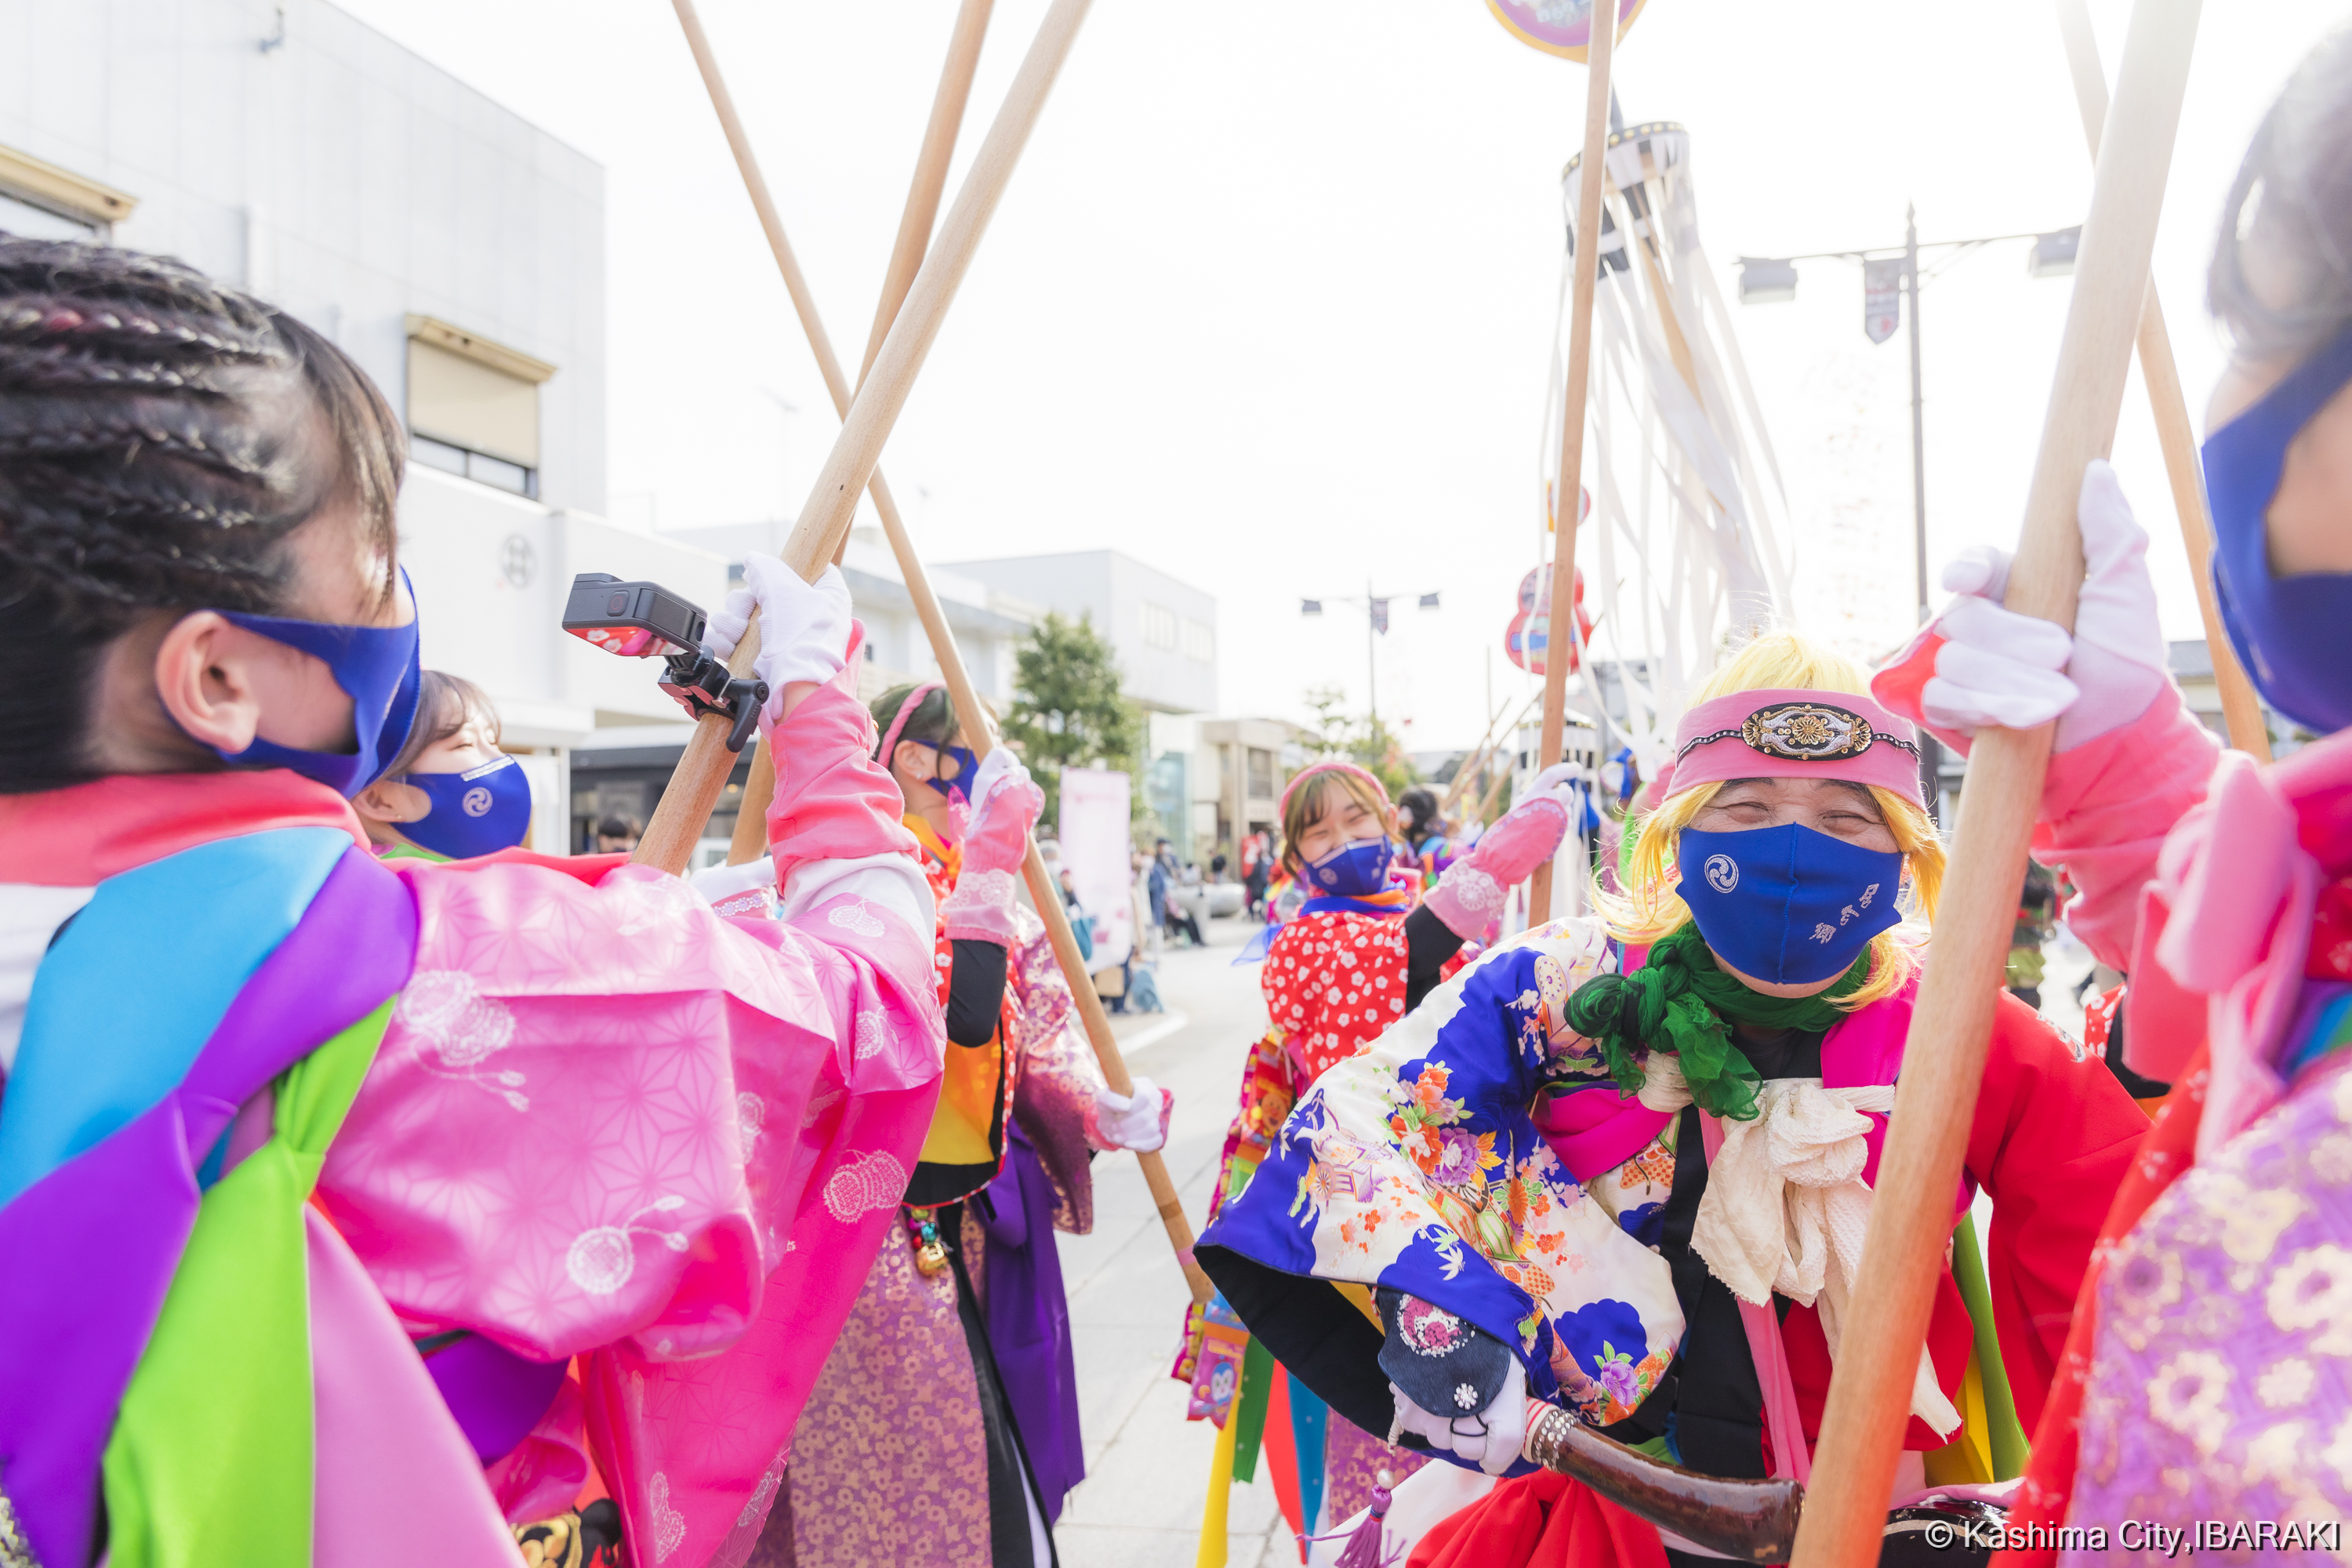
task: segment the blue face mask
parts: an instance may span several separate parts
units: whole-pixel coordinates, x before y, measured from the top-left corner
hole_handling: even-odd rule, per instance
[[[1751,978],[1771,984],[1806,984],[1833,978],[1853,964],[1872,937],[1899,922],[1895,903],[1903,865],[1901,852],[1866,850],[1800,824],[1736,832],[1682,831],[1676,852],[1682,876],[1679,890],[1706,943],[1723,962]]]
[[[397,825],[402,834],[423,847],[460,860],[521,845],[529,834],[532,801],[527,773],[515,756],[504,755],[460,773],[407,773],[403,782],[425,794],[431,805],[425,817]]]
[[[930,787],[943,795],[950,795],[970,805],[969,790],[978,764],[974,752],[967,747],[922,742],[918,743],[929,745],[940,758],[940,773],[943,775],[952,769],[953,777],[937,776],[928,782]]]
[[[1388,873],[1393,856],[1393,845],[1384,837],[1374,839],[1354,840],[1307,865],[1303,879],[1312,893],[1347,897],[1370,897],[1387,890]]]
[[[241,752],[215,750],[227,763],[250,766],[284,767],[332,788],[348,800],[375,780],[405,742],[415,718],[420,682],[418,631],[415,616],[404,626],[379,628],[222,611],[223,618],[245,629],[318,658],[327,665],[338,686],[352,700],[355,749],[349,752],[322,752],[283,746],[258,737]]]
[[[2213,567],[2220,614],[2232,646],[2264,698],[2284,715],[2323,734],[2352,726],[2352,659],[2346,657],[2346,628],[2352,626],[2352,574],[2272,574],[2268,556],[2266,514],[2278,489],[2287,447],[2323,406],[2352,379],[2352,328],[2345,330],[2254,404],[2211,435],[2202,447],[2207,489],[2217,538]]]

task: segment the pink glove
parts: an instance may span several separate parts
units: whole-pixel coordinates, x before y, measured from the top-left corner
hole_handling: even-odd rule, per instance
[[[2076,513],[2087,566],[2072,637],[2053,623],[2008,611],[2001,604],[2011,556],[1993,547],[1975,546],[1947,565],[1941,581],[1959,596],[1872,681],[1872,695],[1893,710],[1922,723],[1965,756],[1976,729],[1989,723],[2021,730],[2058,719],[2054,748],[2061,754],[2124,727],[2146,712],[2169,685],[2167,653],[2145,557],[2147,542],[2109,464],[2095,459],[2085,469]]]
[[[1017,940],[1014,913],[1022,868],[1033,828],[1043,808],[1043,794],[1008,748],[998,745],[980,764],[973,780],[971,816],[961,847],[961,867],[955,887],[940,909],[943,928],[950,939],[980,939],[1012,947]]]
[[[1575,764],[1561,763],[1538,775],[1528,796],[1481,835],[1475,846],[1449,868],[1425,899],[1425,904],[1447,928],[1466,940],[1479,937],[1503,908],[1510,889],[1556,854],[1568,828],[1569,812],[1561,795],[1568,781],[1578,773]]]

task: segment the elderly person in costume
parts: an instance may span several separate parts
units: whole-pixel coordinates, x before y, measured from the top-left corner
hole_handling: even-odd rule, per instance
[[[2084,1291],[2011,1522],[2084,1531],[2070,1562],[2165,1552],[2163,1532],[2220,1527],[2222,1538],[2188,1537],[2210,1551],[2342,1545],[2352,1467],[2352,30],[2338,29],[2303,61],[2258,130],[2225,205],[2208,288],[2233,353],[2209,405],[2202,465],[2217,541],[2211,565],[2222,620],[2239,660],[2274,712],[2319,738],[2267,767],[2218,747],[2170,688],[2143,536],[2105,463],[2092,464],[2078,511],[2088,570],[2072,634],[2000,607],[2006,557],[1980,551],[1946,572],[1960,598],[1880,685],[1943,731],[2057,721],[2035,850],[2082,889],[2066,918],[2102,961],[2127,973],[2126,1064],[2174,1088],[2103,1229],[2100,1268]],[[2013,1558],[2053,1560],[2047,1546]]]
[[[1864,694],[1863,672],[1797,636],[1761,637],[1713,677],[1682,723],[1672,792],[1644,820],[1620,892],[1602,896],[1602,914],[1555,921],[1483,955],[1361,1052],[1325,1071],[1297,1105],[1248,1188],[1202,1237],[1201,1260],[1253,1333],[1348,1420],[1510,1481],[1430,1536],[1461,1562],[1497,1560],[1480,1532],[1529,1501],[1591,1511],[1599,1554],[1650,1563],[1701,1556],[1519,1458],[1531,1401],[1552,1401],[1612,1436],[1695,1469],[1726,1477],[1806,1476],[1850,1296],[1944,859],[1920,795],[1914,730]],[[2036,1420],[2093,1237],[2147,1121],[2109,1074],[2012,997],[2001,998],[1953,1212],[1959,1221],[1980,1185],[1993,1200],[1990,1300],[1947,1277],[1917,1373],[1901,1488],[1989,1477],[1980,1438],[1961,1427],[2004,1366],[2019,1417]]]

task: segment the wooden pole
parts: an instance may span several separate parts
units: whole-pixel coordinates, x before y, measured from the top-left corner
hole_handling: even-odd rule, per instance
[[[859,380],[861,388],[925,255],[993,0],[966,0],[959,15],[911,184]],[[803,331],[815,353],[837,416],[845,418],[855,392],[847,384],[718,65],[689,0],[676,0],[682,26]],[[766,817],[775,782],[772,757],[762,736],[751,763],[730,842],[729,864],[747,864],[766,853]],[[887,524],[896,516],[895,504],[878,468],[868,489]],[[845,530],[831,557],[840,563],[848,539]]]
[[[849,525],[887,438],[908,397],[1091,1],[1054,0],[939,235],[848,415],[782,552],[786,562],[809,581],[820,575]],[[735,758],[724,746],[730,725],[715,715],[699,721],[633,858],[679,874],[686,869]],[[674,1],[708,80],[717,75],[689,0]],[[748,671],[759,649],[760,628],[755,616],[729,663],[739,676]],[[730,109],[720,116],[732,143],[748,148]]]
[[[1524,702],[1509,726],[1497,733],[1496,726],[1501,718],[1501,710],[1497,711],[1475,752],[1457,771],[1440,806],[1441,815],[1451,812],[1471,781],[1486,765],[1489,752],[1499,748],[1505,737],[1512,733],[1524,720],[1527,711],[1539,698],[1539,693]]]
[[[870,490],[919,617],[929,640],[969,745],[977,757],[986,757],[997,742],[947,620],[877,464],[868,468]],[[1107,1084],[1115,1093],[1132,1094],[1133,1085],[1071,928],[1060,893],[1033,838],[1024,861],[1025,879],[1062,971],[1068,982]],[[866,407],[863,387],[854,401],[818,310],[793,259],[793,253],[760,175],[756,160],[739,129],[730,138],[801,321],[835,405],[845,417],[844,441],[856,416]],[[1193,1235],[1160,1153],[1139,1153],[1139,1163],[1195,1300],[1206,1303],[1213,1288],[1192,1257]],[[961,22],[940,91],[943,101],[952,89],[960,97],[968,95],[970,62],[976,58],[981,42],[976,29],[969,30]],[[716,105],[726,102],[724,85],[704,43],[696,47]],[[951,127],[945,138],[926,137],[927,158],[940,142],[929,169],[941,178],[953,139]],[[751,779],[772,790],[772,771],[764,751],[753,762]],[[968,0],[964,21],[977,9],[984,25],[988,0]],[[1056,14],[1066,8],[1083,14],[1086,0],[1057,0]],[[881,309],[895,311],[900,305],[887,283]],[[910,214],[920,198],[925,174],[919,171],[916,189],[909,201]],[[940,249],[954,242],[956,215],[951,215]],[[895,323],[878,322],[887,342],[897,342]],[[886,359],[875,362],[869,374],[878,377],[890,370]],[[984,165],[997,139],[993,130],[980,156]],[[743,848],[745,816],[739,816],[736,848]],[[920,292],[905,295],[909,309],[920,307]],[[788,559],[807,576],[815,574],[788,552]],[[690,15],[690,0],[677,0],[682,18]],[[926,263],[917,280],[918,291],[929,268]],[[937,132],[940,117],[935,104],[932,129]],[[811,506],[825,495],[821,482]],[[722,121],[731,121],[731,110],[721,110]],[[698,28],[689,26],[689,39],[698,37]],[[960,196],[956,214],[963,212],[965,203]],[[799,542],[803,529],[796,529],[793,539]],[[743,859],[757,858],[757,847]],[[961,63],[962,81],[956,86]],[[902,242],[908,228],[902,223]],[[1046,38],[1041,27],[1040,47]]]
[[[1552,631],[1548,643],[1538,771],[1559,762],[1563,742],[1567,670],[1575,643],[1574,568],[1578,505],[1589,389],[1593,305],[1601,258],[1601,220],[1610,95],[1609,74],[1616,31],[1616,0],[1595,0],[1588,49],[1588,90],[1572,263],[1574,271],[1555,522],[1556,538],[1550,597]],[[1529,928],[1550,920],[1553,864],[1549,858],[1536,868],[1529,882]]]
[[[2189,563],[2231,744],[2266,763],[2272,757],[2267,728],[2257,695],[2220,622],[2210,568],[2214,542],[2202,484],[2198,446],[2157,290],[2152,280],[2138,332],[2137,350]],[[2058,16],[2089,148],[2095,161],[2109,96],[2095,36],[2084,0],[2057,0]]]
[[[1918,990],[1855,1289],[1832,1380],[1793,1563],[1797,1568],[1863,1568],[1876,1562],[1917,1364],[1942,1260],[2052,738],[2049,724],[2027,731],[1985,727],[1974,742],[1929,962]],[[2199,0],[2138,0],[2110,119],[2115,134],[2104,138],[2049,406],[2005,603],[2010,609],[2071,626],[2084,570],[2075,511],[2084,465],[2108,452],[2123,396],[2193,42]]]

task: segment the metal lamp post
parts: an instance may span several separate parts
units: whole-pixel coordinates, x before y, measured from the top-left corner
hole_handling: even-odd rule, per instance
[[[2014,234],[1921,245],[1917,238],[1915,206],[1906,205],[1906,235],[1902,247],[1824,252],[1777,258],[1740,257],[1739,295],[1743,304],[1783,302],[1795,299],[1799,261],[1819,259],[1859,260],[1864,268],[1864,331],[1874,342],[1885,342],[1906,312],[1901,300],[1907,295],[1911,428],[1914,488],[1916,623],[1924,626],[1931,615],[1924,468],[1924,405],[1921,376],[1920,257],[1923,250],[1950,251],[1954,258],[1986,245],[2021,238],[2035,242],[2028,258],[2028,275],[2037,279],[2071,274],[2081,226],[2057,231]],[[1921,735],[1922,785],[1932,812],[1939,806],[1941,747],[1931,735]]]

